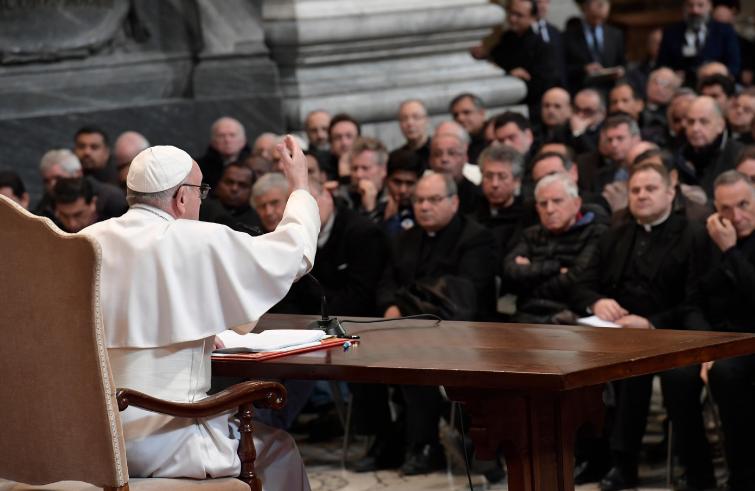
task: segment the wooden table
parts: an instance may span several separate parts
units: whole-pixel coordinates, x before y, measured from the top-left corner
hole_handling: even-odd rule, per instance
[[[334,349],[312,352],[264,362],[213,360],[213,375],[341,380],[353,382],[424,385],[443,385],[450,399],[463,403],[472,420],[470,434],[480,458],[492,458],[499,447],[503,450],[509,471],[509,489],[520,491],[563,491],[573,489],[573,449],[576,429],[586,423],[602,424],[602,387],[606,382],[711,360],[755,353],[755,334],[686,331],[615,329],[544,325],[447,322],[436,325],[431,321],[399,321],[386,324],[345,324],[350,333],[361,335],[361,342],[347,351]],[[271,315],[262,319],[255,330],[304,327],[314,317]]]

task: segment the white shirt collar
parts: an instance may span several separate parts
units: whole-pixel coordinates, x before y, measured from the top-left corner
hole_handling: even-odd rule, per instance
[[[130,206],[130,210],[138,210],[147,214],[160,218],[166,221],[175,221],[174,217],[165,211],[156,207],[141,203]]]
[[[657,226],[661,224],[666,221],[669,217],[672,211],[673,210],[669,209],[670,210],[657,220],[653,222],[647,224],[637,223],[647,232],[651,232],[652,228]]]

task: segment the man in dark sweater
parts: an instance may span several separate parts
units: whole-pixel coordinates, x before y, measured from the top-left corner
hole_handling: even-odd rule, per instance
[[[598,244],[598,252],[579,280],[572,296],[572,306],[578,313],[590,313],[626,328],[650,329],[655,328],[685,329],[704,329],[707,324],[699,310],[700,300],[699,289],[700,267],[706,263],[703,254],[704,234],[701,227],[672,212],[674,191],[668,171],[662,166],[645,162],[632,167],[628,183],[629,209],[634,219],[607,232]],[[632,488],[637,485],[637,461],[646,423],[651,391],[652,374],[615,382],[616,403],[612,424],[608,429],[613,466],[600,483],[601,491],[611,491]],[[682,459],[688,471],[689,485],[704,489],[711,485],[712,467],[691,467],[691,461]],[[682,398],[689,392],[666,392],[668,402],[676,407],[699,408],[699,397]],[[696,430],[702,431],[702,425],[677,428],[675,419],[675,434],[691,435]]]

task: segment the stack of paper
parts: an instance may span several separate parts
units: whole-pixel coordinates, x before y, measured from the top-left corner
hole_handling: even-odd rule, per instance
[[[594,314],[593,316],[585,317],[577,319],[578,324],[587,326],[596,327],[621,328],[621,326],[613,322],[608,321],[604,320]]]
[[[252,333],[241,335],[228,329],[218,335],[226,347],[215,352],[223,353],[287,351],[317,345],[326,335],[322,330],[297,330],[283,329],[281,330],[267,330],[260,333]]]

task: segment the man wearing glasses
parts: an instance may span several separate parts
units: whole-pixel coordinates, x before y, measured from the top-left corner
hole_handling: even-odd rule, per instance
[[[459,201],[455,182],[451,175],[434,172],[422,177],[418,182],[412,199],[416,226],[401,233],[394,242],[394,269],[388,268],[378,289],[378,305],[386,318],[432,312],[446,319],[473,321],[489,318],[495,306],[494,266],[497,262],[492,232],[459,213]],[[424,474],[442,468],[444,459],[438,436],[438,425],[443,408],[443,401],[437,387],[421,386],[401,386],[406,404],[406,432],[407,454],[400,471],[406,475]],[[423,297],[423,293],[431,293],[440,290],[442,295]],[[451,300],[444,302],[443,296]],[[433,146],[438,138],[433,138]]]
[[[270,233],[256,238],[216,224],[197,221],[201,203],[211,188],[202,182],[202,171],[186,152],[171,146],[148,147],[133,159],[127,179],[129,211],[121,217],[96,224],[82,231],[98,241],[102,249],[101,304],[111,366],[116,387],[129,387],[160,398],[189,402],[203,399],[210,385],[210,358],[216,334],[229,327],[246,334],[260,317],[286,294],[293,281],[307,272],[313,265],[320,222],[317,205],[309,191],[306,158],[290,135],[278,146],[292,191],[281,224]],[[199,479],[239,475],[240,463],[237,455],[238,439],[228,436],[238,434],[228,415],[203,419],[183,419],[149,413],[131,407],[121,413],[131,477],[182,477]],[[309,490],[309,484],[296,446],[287,434],[255,423],[256,467],[266,490]]]

